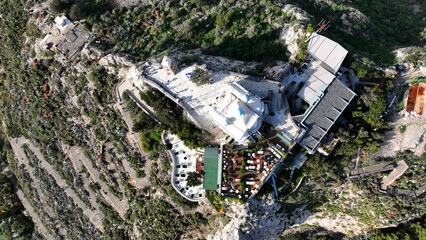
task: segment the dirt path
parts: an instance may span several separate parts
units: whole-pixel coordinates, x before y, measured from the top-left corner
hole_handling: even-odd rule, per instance
[[[85,157],[82,150],[78,147],[70,147],[69,153],[75,162],[80,161],[85,167],[89,173],[93,181],[99,183],[102,189],[100,192],[110,205],[119,213],[122,218],[127,211],[128,209],[127,197],[123,196],[123,200],[119,200],[115,195],[110,192],[108,187],[105,182],[100,179],[100,175],[98,171],[94,169],[90,160]]]
[[[89,200],[91,204],[95,209],[99,209],[99,206],[96,200],[95,192],[91,191],[89,186],[90,182],[89,178],[85,176],[82,176],[84,187],[89,193]],[[68,157],[69,156],[74,168],[77,173],[81,173],[83,170],[81,162],[77,160],[70,154],[69,153],[69,148],[68,145],[64,151],[66,153],[68,153]],[[103,215],[100,213],[99,215],[102,220],[103,216]]]
[[[126,137],[128,138],[130,143],[132,143],[133,147],[137,148],[142,156],[146,161],[144,170],[147,175],[143,178],[137,178],[135,170],[131,167],[129,162],[125,158],[123,161],[123,165],[125,169],[129,174],[135,184],[137,188],[142,188],[146,186],[150,186],[149,179],[149,174],[151,167],[151,162],[148,158],[148,154],[145,153],[142,148],[142,143],[140,139],[140,133],[132,131],[133,125],[133,120],[132,120],[126,104],[121,97],[122,93],[127,90],[130,91],[136,91],[136,88],[131,85],[127,80],[123,80],[117,87],[118,102],[115,106],[120,112],[129,129]],[[145,105],[150,112],[154,112],[154,110],[145,104]],[[132,94],[137,97],[139,94]]]
[[[28,144],[29,147],[40,161],[40,167],[44,168],[55,180],[59,187],[61,187],[67,195],[69,197],[70,197],[77,206],[82,209],[83,212],[93,224],[97,228],[101,231],[103,231],[103,227],[101,219],[99,209],[95,212],[88,208],[86,205],[60,176],[53,168],[44,158],[38,148],[37,148],[28,140],[22,137],[15,139],[11,139],[11,144],[15,152],[19,155],[22,162],[27,168],[30,175],[32,179],[36,182],[35,186],[39,188],[39,182],[32,173],[33,169],[29,164],[28,160],[22,149],[22,144]]]
[[[37,231],[45,238],[49,240],[53,240],[54,238],[49,232],[43,224],[39,216],[35,213],[34,209],[25,197],[22,191],[23,190],[18,189],[17,188],[17,184],[16,179],[12,180],[10,175],[9,177],[8,175],[9,180],[10,178],[14,189],[17,189],[17,190],[16,194],[25,208],[26,212],[31,218],[34,223],[35,223]],[[7,175],[12,174],[9,170],[6,164],[3,163],[0,158],[0,162],[1,172]],[[66,234],[65,229],[61,229],[63,230],[62,232]]]
[[[49,240],[53,240],[55,239],[49,232],[42,223],[40,218],[39,217],[35,212],[33,208],[26,198],[25,198],[23,193],[22,190],[18,190],[16,193],[18,197],[24,206],[26,210],[26,211],[32,219],[35,224],[38,231],[42,236]]]
[[[19,163],[24,165],[26,170],[28,173],[33,182],[31,183],[32,187],[34,187],[37,193],[39,198],[43,205],[43,209],[50,219],[56,219],[56,216],[52,208],[47,204],[48,200],[44,194],[43,193],[40,187],[40,180],[33,175],[34,169],[27,164],[25,155],[21,148],[16,144],[18,142],[15,140],[9,139],[9,143],[10,142],[15,154],[17,157]],[[58,229],[63,236],[66,236],[66,230],[60,227]],[[25,199],[26,203],[25,204],[29,204],[28,200],[26,200],[24,195],[22,195],[23,199],[19,198],[23,204],[25,203],[21,200]],[[37,217],[40,221],[40,217],[35,213],[33,208],[30,203],[31,210]],[[33,217],[31,214],[29,216]],[[34,218],[32,220],[36,221]]]

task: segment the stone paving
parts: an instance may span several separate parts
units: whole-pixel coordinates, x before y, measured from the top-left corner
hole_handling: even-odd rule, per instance
[[[191,81],[185,74],[195,71],[195,65],[182,69],[178,69],[178,73],[175,75],[168,75],[166,72],[159,69],[159,66],[153,64],[146,68],[145,72],[147,76],[151,77],[150,80],[156,81],[160,86],[168,91],[178,99],[184,103],[183,106],[186,111],[194,120],[197,125],[203,128],[219,139],[225,136],[223,132],[219,127],[208,115],[209,110],[216,102],[219,97],[225,93],[227,86],[236,79],[229,78],[224,74],[217,75],[212,78],[212,84],[206,84],[198,86]]]
[[[188,173],[196,171],[196,167],[197,161],[204,161],[203,156],[203,152],[200,150],[194,150],[189,148],[184,145],[183,141],[179,139],[176,135],[168,134],[164,134],[163,138],[165,142],[171,143],[173,147],[169,152],[171,153],[173,159],[172,184],[176,191],[177,191],[183,196],[187,199],[191,201],[199,201],[205,198],[205,191],[202,184],[200,185],[191,187],[187,185],[186,179],[188,175]]]
[[[387,171],[391,170],[395,168],[395,166],[394,164],[390,162],[385,162],[387,163],[383,163],[371,166],[360,168],[355,169],[350,172],[349,175],[350,178],[354,177],[358,177],[366,175],[368,175],[380,172]]]
[[[148,79],[156,82],[159,87],[170,93],[178,102],[182,101],[184,109],[186,109],[188,114],[192,117],[197,124],[211,133],[218,139],[224,138],[224,133],[214,121],[209,117],[208,113],[218,100],[226,91],[229,85],[234,82],[237,82],[247,90],[261,98],[268,97],[269,90],[273,92],[272,101],[272,110],[285,111],[284,106],[279,98],[279,92],[283,86],[279,83],[276,83],[266,80],[260,82],[251,80],[250,76],[248,76],[227,71],[220,71],[208,70],[212,79],[211,83],[207,83],[202,85],[197,85],[190,80],[186,74],[191,73],[197,68],[197,65],[193,65],[180,67],[175,75],[169,75],[160,68],[159,64],[151,63],[145,70],[145,74]],[[276,120],[277,126],[286,125],[281,128],[290,128],[295,126],[294,123],[287,124]],[[288,132],[296,132],[296,128]]]
[[[405,161],[403,160],[401,160],[397,162],[397,166],[389,175],[384,178],[382,183],[381,185],[381,189],[386,190],[389,185],[391,184],[398,178],[405,173],[405,172],[409,167]]]

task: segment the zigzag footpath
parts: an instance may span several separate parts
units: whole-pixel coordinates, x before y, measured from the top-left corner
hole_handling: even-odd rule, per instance
[[[21,148],[16,145],[16,140],[9,140],[10,142],[15,154],[17,157],[19,163],[24,165],[26,171],[29,175],[32,181],[31,186],[35,188],[40,201],[45,211],[50,219],[55,219],[56,217],[52,208],[46,204],[47,200],[42,191],[40,187],[40,180],[35,177],[33,173],[34,169],[28,165],[28,161],[26,157]],[[36,224],[40,233],[48,239],[54,239],[50,232],[46,229],[44,225],[46,224],[42,221],[42,217],[37,214],[30,202],[26,199],[21,189],[16,193],[23,204],[25,208]],[[67,232],[63,228],[59,228],[61,234],[65,236]],[[43,217],[45,220],[46,216]]]
[[[140,133],[132,131],[133,125],[133,121],[127,108],[126,102],[120,96],[126,91],[128,92],[130,97],[136,102],[138,107],[142,109],[147,114],[155,119],[157,119],[154,113],[153,114],[154,110],[147,105],[142,101],[138,95],[133,93],[139,91],[128,81],[126,77],[123,81],[118,84],[116,89],[118,102],[116,105],[117,108],[120,112],[129,129],[127,136],[133,146],[137,148],[142,156],[146,159],[145,167],[145,171],[146,175],[144,178],[137,178],[136,175],[135,170],[131,168],[130,163],[125,158],[123,161],[123,165],[125,169],[130,175],[136,184],[138,188],[141,188],[150,185],[149,180],[149,174],[151,167],[151,160],[147,159],[148,158],[148,154],[145,153],[142,148],[142,144],[140,138]],[[150,111],[148,113],[146,109]]]
[[[29,148],[36,156],[40,162],[40,166],[48,172],[54,179],[59,187],[61,187],[64,191],[83,212],[86,216],[93,224],[96,228],[103,232],[103,227],[99,209],[96,209],[96,212],[89,209],[86,205],[75,193],[53,168],[50,164],[46,162],[39,149],[34,146],[30,141],[23,137],[19,137],[21,138],[10,139],[10,142],[15,153],[21,161],[21,163],[25,165],[29,172],[31,177],[36,184],[34,185],[39,188],[38,179],[32,174],[33,168],[29,164],[29,162],[22,148],[22,144],[28,144]]]
[[[18,190],[16,194],[24,206],[27,212],[30,216],[37,227],[38,232],[44,237],[49,240],[51,240],[55,239],[49,232],[42,223],[41,220],[37,214],[35,213],[33,208],[26,198],[25,198],[23,193],[22,190]]]
[[[124,215],[127,211],[129,207],[127,202],[127,198],[123,195],[123,200],[120,200],[113,194],[108,190],[108,186],[100,179],[99,174],[97,170],[93,168],[91,161],[84,156],[83,151],[78,147],[74,146],[69,149],[69,154],[73,162],[77,162],[81,161],[81,162],[85,167],[89,173],[90,176],[93,181],[99,184],[102,190],[100,192],[108,203],[118,212],[121,217],[124,217]]]
[[[99,206],[97,202],[96,201],[96,197],[94,192],[92,191],[90,191],[90,189],[89,185],[90,181],[88,177],[83,176],[82,179],[83,179],[84,189],[86,189],[89,193],[90,197],[89,198],[90,203],[95,209],[99,209]],[[74,159],[70,156],[69,156],[74,168],[77,173],[81,173],[83,171],[82,166],[80,161],[74,161]],[[64,150],[64,152],[68,152],[68,150]],[[66,148],[69,149],[69,147]],[[103,218],[102,216],[101,219]]]
[[[35,211],[33,207],[25,197],[24,194],[21,189],[18,189],[16,180],[12,180],[11,182],[15,189],[17,189],[16,194],[20,200],[26,211],[26,212],[31,218],[35,224],[37,231],[45,238],[49,240],[51,240],[55,239],[51,233],[47,230],[42,221]],[[13,173],[9,171],[8,167],[6,166],[7,167],[3,168],[1,172],[7,175],[11,175],[13,174]],[[3,163],[0,158],[0,168]],[[50,215],[49,211],[48,210],[48,215]],[[39,188],[35,190],[40,190]],[[8,177],[11,178],[10,176]]]

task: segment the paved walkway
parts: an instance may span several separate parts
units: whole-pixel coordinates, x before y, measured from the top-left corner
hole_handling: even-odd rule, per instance
[[[34,169],[28,164],[26,156],[21,147],[22,145],[18,146],[16,140],[9,139],[9,143],[10,142],[15,154],[17,157],[19,163],[24,165],[25,168],[29,175],[32,180],[32,184],[31,185],[36,191],[40,201],[42,203],[43,209],[44,212],[47,213],[48,218],[53,221],[56,221],[57,225],[57,227],[60,223],[56,220],[57,218],[56,214],[53,210],[48,204],[47,202],[49,201],[44,194],[40,187],[40,183],[39,179],[34,176]],[[62,236],[66,236],[66,232],[64,228],[60,227],[57,228]],[[35,213],[32,206],[30,205],[32,213]],[[29,204],[28,200],[24,198],[26,201],[25,205],[27,203]],[[23,200],[21,198],[21,202],[24,204]],[[36,215],[40,220],[40,218],[36,213]],[[32,217],[31,213],[30,216]],[[36,221],[35,219],[32,220]],[[44,218],[46,217],[45,215]]]
[[[196,125],[212,134],[218,139],[224,138],[225,136],[223,132],[219,127],[208,115],[211,107],[216,101],[216,97],[217,97],[223,94],[230,82],[238,80],[228,74],[215,74],[212,80],[212,84],[206,84],[198,86],[188,79],[188,77],[184,74],[191,72],[195,69],[195,65],[182,69],[175,75],[169,75],[164,71],[161,70],[157,64],[151,62],[151,65],[145,69],[146,76],[142,77],[142,81],[159,90],[169,98],[184,109],[188,116]],[[181,99],[185,104],[181,104]]]
[[[358,168],[353,170],[349,173],[349,178],[359,177],[376,173],[381,172],[388,171],[394,169],[396,166],[396,164],[387,162],[388,163],[377,164],[379,165],[370,166],[362,168]]]
[[[385,177],[380,185],[380,190],[392,195],[396,195],[413,198],[422,197],[426,190],[426,185],[424,185],[419,189],[415,191],[410,191],[402,189],[392,187],[391,184],[401,176],[408,170],[409,166],[404,160],[401,160],[396,163],[384,163],[364,168],[356,169],[350,172],[349,177],[350,178],[358,177],[362,176],[376,173],[390,170],[394,169],[389,175]]]
[[[411,191],[403,189],[395,188],[391,186],[388,186],[387,190],[385,191],[389,194],[393,195],[397,195],[405,197],[409,197],[414,199],[419,197],[423,197],[425,192],[426,192],[426,184],[419,189],[415,191]]]
[[[18,189],[16,192],[17,195],[24,207],[27,213],[35,224],[35,226],[39,233],[44,237],[49,240],[54,238],[45,227],[41,221],[41,220],[37,214],[35,213],[34,209],[25,197],[22,191],[23,190]],[[10,175],[12,175],[12,174],[9,170],[6,164],[0,159],[0,166],[1,172],[7,175],[9,179],[11,179],[11,182],[14,188],[17,189],[17,185],[16,178],[15,179],[13,175],[13,180],[12,180]]]
[[[397,162],[397,166],[389,175],[384,178],[382,184],[381,183],[381,188],[382,190],[386,190],[390,184],[391,184],[398,178],[405,173],[405,172],[409,167],[405,161],[403,160],[401,160]]]
[[[89,200],[91,204],[95,209],[99,209],[99,206],[97,202],[96,203],[96,199],[95,192],[94,194],[92,190],[91,192],[89,186],[90,182],[89,180],[86,176],[82,176],[84,187],[89,193]],[[75,170],[78,174],[82,173],[83,170],[82,165],[80,161],[77,161],[70,155],[68,150],[65,150],[70,148],[68,147],[68,145],[67,147],[68,148],[64,149],[64,153],[68,153],[71,162]],[[100,213],[101,220],[103,218],[102,214]]]
[[[158,123],[160,123],[160,121],[158,120],[154,110],[147,104],[142,100],[141,99],[137,90],[137,93],[135,93],[135,90],[129,89],[126,90],[131,100],[135,102],[142,111],[143,111],[150,117]]]
[[[33,208],[26,198],[25,197],[22,191],[23,190],[18,190],[16,193],[18,197],[22,203],[26,210],[26,211],[32,219],[36,226],[36,228],[40,234],[44,237],[49,240],[53,240],[55,239],[49,232],[42,223],[40,218],[39,217],[35,212]]]

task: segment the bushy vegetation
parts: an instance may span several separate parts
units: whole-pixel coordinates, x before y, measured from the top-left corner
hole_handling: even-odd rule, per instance
[[[214,206],[219,212],[221,208],[223,210],[225,206],[224,206],[222,201],[225,199],[219,194],[216,191],[208,190],[206,192],[206,198],[212,206]]]
[[[312,156],[305,164],[308,170],[307,173],[309,177],[316,178],[326,175],[330,178],[335,180],[344,178],[343,168],[349,164],[352,158],[357,152],[359,148],[365,153],[374,153],[379,150],[384,139],[384,134],[387,128],[387,116],[382,116],[388,104],[387,96],[393,85],[389,80],[383,84],[372,87],[365,87],[357,92],[358,96],[351,103],[343,115],[348,120],[347,127],[338,123],[332,127],[332,131],[335,131],[341,142],[336,148],[331,157],[327,158],[319,153]]]
[[[143,151],[147,153],[152,152],[157,153],[162,149],[161,136],[163,130],[162,126],[145,113],[139,107],[129,95],[127,92],[124,92],[122,97],[125,101],[131,117],[133,119],[134,125],[132,131],[140,133]]]
[[[191,81],[197,84],[197,85],[201,85],[206,84],[211,82],[211,77],[209,76],[209,72],[203,69],[197,67],[193,72],[195,74],[190,77]]]
[[[318,226],[314,226],[306,224],[304,224],[299,231],[296,231],[284,234],[278,237],[277,240],[303,240],[307,239],[312,240],[324,240],[341,239],[345,239],[345,234],[344,234],[340,232],[336,232],[330,231],[322,227]]]
[[[118,82],[118,78],[112,73],[108,73],[108,71],[103,67],[99,67],[101,68],[96,68],[90,73],[89,78],[94,84],[96,88],[93,92],[94,99],[97,104],[102,106],[103,104],[110,103],[114,100],[114,94],[112,90]]]
[[[159,91],[152,88],[148,90],[140,93],[141,99],[143,100],[155,110],[156,115],[160,122],[166,126],[171,133],[177,134],[180,139],[184,141],[185,145],[193,149],[198,148],[202,148],[206,146],[205,141],[209,134],[202,130],[197,127],[190,121],[185,118],[182,108]]]
[[[377,229],[373,230],[370,234],[371,234],[370,240],[393,240],[404,239],[408,240],[413,239],[417,239],[421,240],[425,238],[426,234],[426,224],[425,215],[419,219],[416,219],[408,223],[401,224],[396,227]]]
[[[168,202],[161,200],[150,200],[152,201],[146,202],[142,205],[140,204],[136,205],[136,209],[135,214],[144,216],[139,223],[139,225],[143,230],[140,237],[143,239],[178,239],[178,236],[182,234],[186,226],[190,223],[184,218],[179,217],[175,209]],[[147,229],[146,226],[151,226]]]
[[[0,173],[0,199],[3,199],[0,203],[0,232],[3,238],[8,239],[30,239],[32,234],[34,230],[34,224],[30,218],[24,215],[23,211],[25,210],[16,194],[15,193],[11,183],[7,176],[7,175]]]
[[[409,63],[416,63],[419,61],[426,63],[426,49],[425,45],[424,47],[418,46],[416,46],[411,49],[410,54],[404,59]]]
[[[365,87],[362,89],[357,91],[358,97],[351,102],[343,116],[344,118],[349,120],[347,126],[335,125],[334,129],[338,128],[337,135],[341,141],[341,145],[336,148],[335,156],[341,156],[347,160],[356,153],[358,148],[360,148],[368,152],[377,152],[379,149],[384,139],[384,133],[387,128],[387,117],[384,113],[388,104],[388,100],[387,97],[393,88],[393,84],[389,79],[372,87]]]
[[[349,51],[351,55],[357,54],[361,57],[365,58],[361,64],[365,66],[368,61],[374,64],[392,64],[394,60],[394,55],[390,52],[396,47],[418,45],[424,45],[425,37],[423,15],[425,11],[425,6],[422,1],[396,0],[389,1],[373,0],[366,1],[362,0],[348,1],[341,1],[338,3],[333,3],[321,1],[305,1],[293,0],[289,2],[301,7],[313,17],[313,22],[318,22],[322,19],[330,20],[331,26],[323,34],[338,42]]]
[[[107,49],[114,48],[121,52],[125,52],[142,59],[167,49],[179,47],[188,48],[201,48],[206,54],[220,55],[242,60],[255,60],[267,63],[276,60],[286,60],[286,47],[283,42],[278,40],[279,25],[290,22],[294,20],[281,11],[282,3],[268,0],[255,3],[250,1],[243,3],[249,7],[243,9],[236,7],[234,3],[227,1],[188,1],[184,2],[175,0],[166,3],[161,2],[156,4],[156,9],[139,7],[128,9],[116,9],[107,12],[101,16],[92,16],[87,19],[87,24],[94,32],[98,33],[97,38],[106,41],[100,47]]]
[[[382,160],[387,161],[391,161],[404,160],[410,167],[396,182],[395,188],[404,189],[409,191],[413,191],[417,190],[426,184],[426,177],[425,173],[426,165],[426,153],[424,153],[420,156],[417,156],[412,152],[408,150],[403,152],[399,152],[395,158],[386,158]]]
[[[194,209],[198,206],[198,203],[192,202],[191,202],[183,197],[170,185],[168,185],[166,189],[166,193],[173,201],[174,202],[179,205],[179,207],[183,209],[185,212],[189,212]]]
[[[106,1],[102,0],[76,0],[78,1],[72,0],[53,0],[49,2],[49,9],[53,12],[57,14],[64,13],[71,19],[75,21],[80,20],[91,15],[97,15],[102,13],[111,7],[107,5]]]
[[[125,138],[127,129],[118,112],[111,107],[114,99],[114,87],[118,79],[104,68],[86,65],[89,79],[97,89],[89,92],[86,76],[72,68],[64,70],[53,53],[41,53],[49,59],[35,60],[31,66],[27,63],[28,57],[35,58],[35,52],[30,46],[34,39],[41,36],[35,25],[27,22],[29,15],[24,11],[23,1],[12,0],[0,4],[0,45],[2,49],[0,53],[0,115],[6,126],[6,131],[9,137],[25,136],[41,149],[44,157],[60,174],[69,185],[80,188],[81,179],[74,170],[70,160],[62,151],[63,144],[81,146],[95,168],[103,173],[99,177],[107,182],[112,193],[122,196],[113,172],[106,169],[112,163],[121,169],[121,160],[127,159],[135,169],[138,177],[145,176],[143,169],[146,160],[133,150]],[[247,6],[238,8],[234,1],[154,1],[155,8],[109,9],[103,0],[52,0],[49,8],[56,13],[66,13],[73,21],[88,17],[85,27],[95,32],[94,42],[100,40],[99,48],[132,54],[141,60],[165,50],[178,47],[183,49],[200,48],[206,53],[250,61],[255,60],[268,63],[278,60],[286,60],[286,48],[282,41],[277,41],[280,25],[295,21],[281,11],[282,3],[268,0],[259,2],[243,1]],[[153,162],[151,183],[159,191],[169,192],[171,201],[192,214],[179,214],[175,207],[163,199],[150,198],[156,190],[148,189],[137,190],[129,184],[129,177],[120,169],[117,173],[132,205],[123,220],[114,209],[101,199],[97,200],[104,217],[105,239],[129,239],[137,229],[143,239],[178,239],[187,231],[209,223],[200,213],[194,211],[196,205],[185,200],[172,189],[159,190],[163,186],[170,186],[170,160],[161,156],[161,133],[164,128],[178,135],[191,148],[204,147],[208,135],[186,119],[181,108],[156,90],[150,90],[141,94],[143,100],[153,107],[162,124],[158,124],[140,110],[134,102],[126,101],[135,121],[133,130],[141,133],[144,148],[152,153]],[[395,9],[388,9],[383,13],[391,23],[401,21],[404,34],[390,32],[390,24],[385,24],[380,16],[375,16],[373,12],[385,4],[374,0],[366,3],[354,0],[353,4],[361,6],[374,24],[374,29],[362,28],[355,37],[337,28],[326,32],[327,36],[337,40],[354,53],[360,53],[372,59],[364,58],[360,67],[354,68],[359,76],[370,76],[364,65],[373,67],[375,63],[388,63],[392,61],[388,50],[398,42],[409,44],[423,41],[417,35],[423,24],[418,13],[408,17],[406,7],[394,17]],[[375,152],[386,124],[378,117],[386,105],[386,90],[374,88],[360,91],[361,100],[352,106],[355,119],[349,123],[350,130],[338,132],[343,142],[341,148],[334,156],[336,161],[329,161],[315,156],[308,167],[308,175],[313,178],[321,177],[321,172],[335,178],[332,172],[341,173],[341,159],[347,159],[359,147]],[[12,159],[10,168],[16,174],[26,197],[39,215],[46,216],[45,206],[50,207],[67,229],[69,238],[100,238],[101,233],[97,232],[82,212],[59,187],[48,173],[37,165],[37,161],[33,161],[36,178],[40,180],[44,196],[39,196],[28,173]],[[308,207],[314,209],[335,197],[326,191],[313,194],[309,188],[294,196],[294,202],[301,203],[310,197]],[[300,2],[311,6],[315,17],[328,13],[333,16],[349,10],[343,5],[331,5],[332,12],[328,6],[321,6],[317,12],[318,3]],[[11,230],[24,236],[32,230],[31,225],[24,225],[29,219],[17,217],[18,221],[12,220]],[[223,198],[215,192],[208,191],[207,198],[219,211],[224,209]],[[113,144],[117,153],[111,151],[95,159],[96,151],[105,142]],[[404,203],[396,206],[403,216],[414,206]],[[49,229],[56,230],[57,222],[47,217],[42,220]],[[8,225],[1,225],[2,237],[8,237]],[[11,197],[18,213],[22,208],[15,197]],[[11,194],[9,186],[1,188],[0,194]],[[366,223],[372,217],[363,212],[359,214]],[[414,53],[406,60],[415,61],[421,56]],[[2,150],[1,159],[13,158],[12,154],[6,154]],[[364,40],[363,34],[367,34],[374,46]],[[92,189],[99,192],[99,184],[90,184]],[[208,82],[207,77],[200,72],[202,83]],[[408,1],[393,3],[399,6],[406,6]],[[374,210],[379,209],[378,201],[374,201]],[[337,210],[329,203],[330,213]],[[74,93],[78,100],[76,104],[71,97]],[[306,52],[301,52],[298,58],[302,60]],[[46,203],[40,200],[46,197],[51,200]],[[27,1],[27,10],[34,1]],[[374,200],[382,200],[375,195]],[[29,38],[24,41],[24,34]],[[373,54],[369,53],[372,46]]]
[[[186,177],[187,185],[191,187],[201,185],[202,182],[199,179],[201,176],[195,172],[189,172],[187,178]]]

